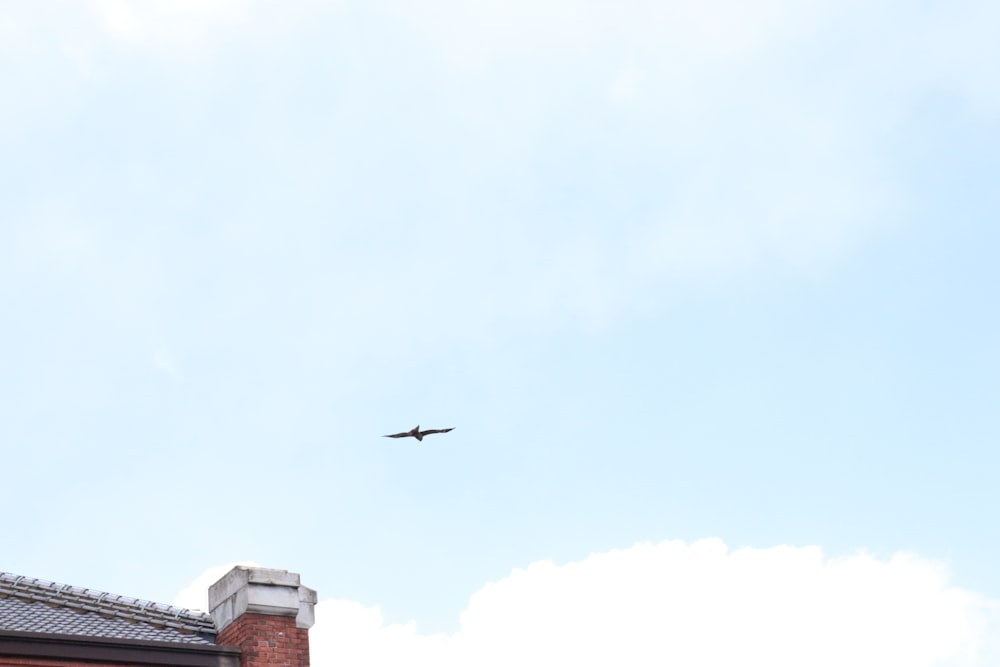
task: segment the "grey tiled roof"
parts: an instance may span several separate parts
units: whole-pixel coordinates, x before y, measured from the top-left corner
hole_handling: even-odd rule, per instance
[[[203,613],[118,595],[0,572],[0,630],[78,635],[95,637],[148,640],[192,644],[214,644],[216,630],[211,616]]]

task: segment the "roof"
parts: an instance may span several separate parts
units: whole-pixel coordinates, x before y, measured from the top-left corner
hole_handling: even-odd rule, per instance
[[[0,631],[46,633],[135,640],[148,640],[173,643],[215,645],[216,629],[211,616],[204,613],[119,595],[0,572]]]

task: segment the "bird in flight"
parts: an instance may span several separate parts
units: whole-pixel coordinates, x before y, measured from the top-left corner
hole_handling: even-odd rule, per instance
[[[454,427],[443,429],[430,429],[421,431],[419,425],[408,431],[384,436],[383,437],[399,438],[408,437],[413,437],[420,441],[421,441],[425,435],[450,432]]]

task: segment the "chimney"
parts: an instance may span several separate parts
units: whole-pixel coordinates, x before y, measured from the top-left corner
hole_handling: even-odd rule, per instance
[[[300,575],[282,570],[237,566],[209,588],[209,608],[218,630],[217,641],[219,645],[238,646],[241,650],[241,667],[309,667],[308,629],[315,623],[313,610],[317,599],[316,591],[300,585]]]

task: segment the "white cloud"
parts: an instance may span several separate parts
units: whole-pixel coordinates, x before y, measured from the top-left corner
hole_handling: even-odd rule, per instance
[[[180,377],[180,373],[169,353],[163,349],[157,349],[153,354],[152,362],[155,368],[168,375],[175,378]]]
[[[612,84],[609,93],[611,98],[618,102],[624,102],[635,98],[640,92],[643,79],[643,73],[633,65],[630,64],[624,67],[619,71]]]
[[[263,2],[251,0],[87,0],[83,2],[39,3],[28,0],[9,0],[0,16],[0,50],[38,50],[39,45],[57,49],[79,65],[86,65],[80,73],[86,75],[96,51],[111,45],[169,56],[188,56],[211,51],[233,34],[254,35],[277,35],[288,25],[307,20],[339,3],[322,0],[303,0],[294,4]]]
[[[472,3],[455,0],[429,0],[419,3],[392,0],[382,5],[430,36],[433,43],[457,70],[478,69],[501,59],[522,54],[546,55],[562,51],[582,56],[602,48],[626,48],[657,58],[660,66],[669,65],[678,70],[688,68],[696,62],[731,57],[746,53],[773,39],[814,29],[817,24],[851,3],[834,3],[827,0],[675,0],[671,1],[631,0],[609,3],[596,0],[494,0]]]
[[[950,584],[945,567],[913,555],[898,554],[886,560],[863,554],[840,558],[826,558],[818,547],[729,550],[719,539],[689,543],[670,541],[593,555],[581,561],[562,565],[539,561],[475,592],[461,616],[461,629],[452,635],[419,635],[414,623],[386,625],[379,610],[344,600],[323,600],[317,607],[317,622],[311,632],[312,663],[317,666],[377,667],[400,664],[445,666],[480,665],[684,665],[688,667],[729,667],[734,664],[773,667],[920,667],[994,664],[997,635],[996,604]]]
[[[258,563],[252,561],[244,560],[230,563],[225,565],[210,567],[197,577],[191,584],[180,591],[171,603],[175,606],[186,609],[208,611],[208,591],[209,587],[236,566],[240,565],[254,567],[259,567]]]
[[[102,29],[113,38],[122,42],[150,47],[185,47],[201,41],[213,31],[226,26],[243,23],[249,19],[250,3],[246,0],[145,0],[141,2],[126,0],[92,0],[91,7]]]
[[[319,603],[316,608],[317,622],[310,634],[311,663],[317,667],[328,665],[412,665],[449,665],[448,661],[454,654],[455,642],[454,637],[443,635],[418,635],[415,623],[384,625],[382,616],[378,608],[368,608],[356,602],[340,600],[326,600]]]

